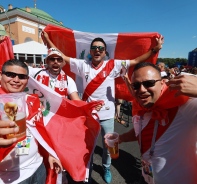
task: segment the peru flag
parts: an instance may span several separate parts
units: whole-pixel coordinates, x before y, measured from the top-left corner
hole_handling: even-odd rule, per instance
[[[51,25],[49,25],[43,30],[47,32],[51,40],[56,46],[59,49],[66,55],[70,57],[75,58],[86,59],[86,60],[90,59],[90,53],[89,55],[91,41],[95,38],[99,37],[103,38],[107,45],[107,55],[106,59],[133,59],[145,53],[152,48],[157,45],[156,38],[160,36],[158,33],[120,33],[102,34],[83,32],[73,30],[66,28],[62,28]],[[116,98],[128,100],[131,100],[132,98],[122,78],[120,77],[116,79],[116,90],[115,92]],[[66,73],[70,76],[75,79],[79,92],[84,93],[81,85],[82,83],[79,77],[74,74],[70,72],[70,68],[67,64],[64,69]],[[158,55],[158,53],[151,56],[148,60],[153,63],[156,63]],[[131,75],[132,67],[129,72],[129,76]]]
[[[0,57],[1,55],[0,60],[0,70],[1,70],[3,63],[7,61],[7,60],[14,59],[14,56],[12,44],[10,38],[6,36],[3,40],[0,41]]]
[[[61,162],[65,170],[69,171],[68,172],[75,181],[87,181],[89,176],[89,166],[92,153],[93,154],[96,143],[96,140],[100,131],[100,126],[94,115],[92,111],[96,105],[100,104],[102,102],[97,102],[87,103],[83,101],[71,101],[64,98],[50,88],[38,82],[31,77],[28,82],[28,86],[26,92],[30,94],[36,94],[40,99],[41,103],[41,107],[42,113],[44,117],[44,124],[39,126],[36,125],[36,129],[43,138],[48,137],[51,143],[51,147],[54,149],[55,153],[51,155],[58,157]],[[50,150],[50,149],[43,145],[45,149]],[[44,125],[45,129],[42,129]]]

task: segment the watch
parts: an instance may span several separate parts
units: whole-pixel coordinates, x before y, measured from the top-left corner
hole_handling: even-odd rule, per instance
[[[157,51],[153,48],[151,50],[155,55],[157,52],[159,51]]]

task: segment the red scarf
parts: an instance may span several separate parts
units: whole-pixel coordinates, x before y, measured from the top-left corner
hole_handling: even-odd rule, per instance
[[[168,115],[168,109],[174,108],[175,107],[180,106],[186,103],[189,97],[181,95],[177,97],[175,97],[175,93],[178,91],[172,90],[174,91],[170,91],[166,85],[165,83],[163,89],[161,92],[161,94],[159,98],[153,106],[154,107],[152,107],[148,109],[141,106],[139,104],[136,100],[135,98],[133,101],[133,105],[132,112],[133,116],[136,115],[142,116],[143,115],[147,112],[152,112],[152,119],[158,120],[160,121],[163,119],[167,120],[166,119]]]
[[[66,75],[62,70],[58,76],[57,76],[54,89],[56,92],[65,97],[66,96],[67,98],[67,77]],[[35,78],[36,80],[45,85],[47,86],[51,85],[48,83],[50,83],[49,72],[48,70],[42,70]],[[59,87],[58,85],[59,82]]]
[[[186,103],[189,98],[190,97],[184,96],[180,96],[176,97],[174,96],[177,91],[170,91],[166,85],[164,84],[165,85],[158,100],[156,102],[152,108],[148,109],[145,108],[140,106],[138,102],[135,99],[133,102],[133,106],[132,110],[133,116],[135,115],[142,116],[146,113],[148,112],[152,112],[152,116],[150,120],[146,126],[141,130],[141,154],[145,153],[151,146],[152,139],[153,135],[154,125],[155,120],[159,120],[159,124],[156,136],[156,141],[162,136],[171,124],[178,110],[178,107]],[[165,127],[164,125],[163,127],[161,122],[164,118],[166,124]],[[139,140],[139,135],[138,138]]]

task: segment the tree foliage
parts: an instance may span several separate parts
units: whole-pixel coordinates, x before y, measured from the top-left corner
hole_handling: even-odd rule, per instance
[[[161,62],[166,63],[164,64],[170,68],[180,65],[182,65],[186,66],[188,62],[189,61],[185,58],[158,58],[157,63]]]

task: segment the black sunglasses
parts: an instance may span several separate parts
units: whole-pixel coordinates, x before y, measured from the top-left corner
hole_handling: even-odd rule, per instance
[[[91,50],[95,50],[99,49],[99,51],[104,51],[105,49],[105,47],[101,46],[91,46]]]
[[[131,84],[132,89],[134,90],[138,90],[141,86],[141,84],[146,88],[152,87],[155,86],[155,83],[162,80],[163,79],[158,79],[160,80],[148,80],[141,82],[135,82]]]
[[[56,61],[60,63],[64,60],[61,58],[56,58],[50,57],[49,60],[55,62],[53,61],[58,60]]]
[[[28,79],[28,75],[24,74],[20,74],[12,72],[8,72],[4,71],[1,73],[7,76],[7,77],[14,78],[15,78],[17,75],[19,79]]]

